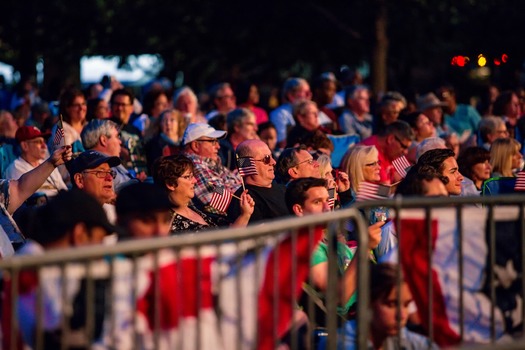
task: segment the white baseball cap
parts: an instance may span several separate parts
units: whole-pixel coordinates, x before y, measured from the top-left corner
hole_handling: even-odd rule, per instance
[[[226,137],[227,133],[226,131],[220,131],[215,129],[207,123],[193,123],[188,125],[183,135],[182,144],[185,145],[200,138],[201,137],[206,136],[211,138],[220,139]]]

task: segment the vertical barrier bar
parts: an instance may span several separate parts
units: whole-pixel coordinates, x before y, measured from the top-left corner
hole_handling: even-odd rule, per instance
[[[522,301],[525,301],[525,277],[523,274],[525,274],[525,218],[524,211],[525,207],[523,203],[518,204],[519,212],[520,233],[521,241],[521,271],[522,275],[521,279],[522,284],[521,288],[521,295]],[[525,302],[522,302],[522,319],[525,319]],[[525,334],[525,322],[522,322],[522,334]]]
[[[43,302],[43,288],[40,287],[42,282],[41,277],[41,268],[36,268],[37,283],[38,287],[36,290],[36,328],[35,349],[44,349],[44,323],[43,319],[44,315]],[[16,307],[14,304],[12,307]]]
[[[160,333],[160,314],[161,310],[160,299],[161,292],[160,275],[160,271],[159,256],[160,250],[156,249],[153,253],[153,268],[154,300],[153,326],[154,330],[153,334],[154,338],[154,345],[155,349],[159,349]]]
[[[137,328],[138,318],[137,314],[138,298],[137,291],[139,283],[139,277],[138,264],[137,259],[139,258],[138,254],[134,254],[131,256],[132,262],[132,276],[133,282],[131,299],[132,307],[132,326],[134,342],[133,341],[134,349],[138,349],[140,342],[140,335]]]
[[[463,275],[464,277],[463,252],[464,249],[463,244],[463,238],[462,213],[463,206],[456,206],[456,223],[458,235],[458,247],[459,253],[458,260],[459,282],[459,316],[460,336],[461,342],[463,342],[464,336],[464,298],[463,294],[464,290]]]
[[[426,206],[425,209],[425,220],[426,232],[428,240],[427,252],[428,256],[428,267],[429,267],[427,284],[428,292],[429,303],[428,308],[428,323],[429,327],[428,334],[431,344],[434,340],[433,313],[433,298],[432,259],[433,254],[432,239],[432,218],[431,214],[430,207]]]
[[[246,258],[245,252],[241,253],[240,242],[236,240],[235,244],[236,248],[235,265],[235,269],[237,272],[235,279],[235,283],[237,296],[236,296],[235,300],[237,300],[236,306],[237,332],[237,349],[242,349],[242,345],[244,336],[243,332],[242,313],[242,305],[241,294],[242,296],[241,287],[242,289],[241,281],[243,272],[242,269],[242,263],[244,258]]]
[[[397,313],[396,317],[397,327],[398,332],[396,338],[397,345],[400,350],[401,348],[401,306],[402,308],[401,294],[402,274],[403,270],[401,262],[401,258],[403,251],[401,241],[402,233],[400,213],[402,204],[402,196],[397,196],[395,206],[396,212],[395,225],[398,238],[398,242],[397,246],[398,252],[397,270],[398,272],[396,277],[397,293]]]
[[[291,304],[292,302],[291,329],[290,331],[291,341],[290,345],[292,350],[298,349],[298,325],[296,324],[296,320],[297,310],[298,304],[296,296],[297,284],[297,241],[299,232],[296,228],[292,231],[291,244],[291,250],[290,254],[292,274],[291,279],[293,281],[292,286],[292,297]]]
[[[61,281],[60,280],[62,305],[61,312],[62,312],[61,319],[61,349],[66,350],[68,347],[67,340],[67,336],[69,332],[69,320],[66,314],[66,306],[68,302],[67,297],[67,291],[68,277],[66,274],[66,267],[65,263],[60,265],[60,271],[61,271],[60,275]]]
[[[490,317],[491,323],[490,327],[491,341],[495,342],[496,337],[495,320],[496,295],[495,288],[494,268],[496,259],[495,244],[496,246],[495,237],[495,229],[494,210],[494,206],[491,202],[488,209],[489,220],[488,224],[489,230],[489,265],[488,270],[489,280],[489,285],[491,304]]]
[[[11,320],[11,342],[10,346],[11,350],[15,350],[18,349],[18,338],[19,320],[18,313],[19,281],[19,277],[20,270],[14,267],[11,271],[11,301],[12,307]]]
[[[358,234],[358,245],[357,249],[358,267],[358,272],[357,277],[358,281],[357,286],[358,299],[357,306],[357,343],[358,349],[367,349],[369,326],[369,301],[370,297],[369,292],[370,281],[369,270],[369,264],[368,259],[369,253],[367,248],[369,243],[368,228],[364,220],[361,216],[356,215],[354,217]]]
[[[277,300],[279,300],[279,287],[277,282],[279,279],[279,271],[278,267],[279,255],[281,254],[278,242],[274,242],[274,253],[273,258],[274,256],[273,267],[273,272],[274,284],[273,282],[274,295],[272,309],[273,307],[273,324],[276,325],[278,324],[278,316],[279,312],[278,307]],[[278,339],[277,328],[275,325],[272,333],[274,348],[278,348]],[[288,235],[292,233],[289,230]]]
[[[197,325],[196,336],[195,349],[201,349],[201,335],[202,327],[201,329],[202,324],[201,320],[202,300],[202,291],[203,291],[201,279],[203,274],[202,273],[202,266],[203,262],[202,251],[202,246],[196,246],[196,274],[195,278],[197,295],[196,298],[196,303],[195,308],[196,306]]]
[[[108,257],[109,283],[108,293],[106,293],[106,297],[108,301],[106,304],[106,315],[109,315],[110,333],[111,342],[110,347],[117,348],[116,327],[116,308],[113,307],[113,301],[117,295],[116,288],[117,278],[120,278],[122,276],[115,276],[115,266],[114,268],[115,261],[115,257],[113,256]]]
[[[336,336],[337,330],[337,306],[339,298],[338,291],[344,288],[338,288],[339,282],[338,283],[337,239],[337,229],[333,223],[328,226],[327,238],[328,260],[328,277],[326,295],[327,317],[327,330],[328,334],[327,345],[327,349],[335,349],[337,340]]]
[[[85,265],[86,275],[85,273],[86,285],[86,294],[85,306],[86,310],[85,321],[85,334],[88,344],[85,344],[89,347],[93,342],[94,335],[95,315],[94,309],[97,308],[96,301],[97,303],[95,292],[94,281],[93,279],[91,265],[92,267],[92,261],[86,260]]]

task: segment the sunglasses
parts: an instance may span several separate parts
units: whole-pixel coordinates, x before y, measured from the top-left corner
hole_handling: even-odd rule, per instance
[[[261,159],[254,159],[254,161],[257,161],[262,162],[266,165],[269,165],[271,162],[273,158],[271,158],[273,157],[269,154],[265,156]]]

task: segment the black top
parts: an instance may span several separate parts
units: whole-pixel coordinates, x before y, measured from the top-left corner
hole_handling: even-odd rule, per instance
[[[285,199],[285,186],[283,185],[274,183],[271,188],[261,187],[250,185],[245,186],[248,191],[248,194],[255,200],[255,206],[253,214],[251,216],[249,223],[250,224],[263,220],[274,219],[291,215],[286,208]],[[234,221],[241,214],[239,200],[234,197],[227,211],[228,217],[230,221]],[[235,192],[235,196],[240,196],[243,191],[242,187]]]

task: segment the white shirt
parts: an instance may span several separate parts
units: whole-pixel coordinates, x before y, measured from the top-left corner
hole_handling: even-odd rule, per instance
[[[61,190],[66,190],[68,189],[60,174],[60,172],[55,168],[51,174],[37,191],[40,192],[45,193],[47,197],[51,197],[56,195]],[[7,169],[5,174],[7,179],[13,179],[17,180],[24,174],[36,168],[21,157],[19,157],[11,163]],[[45,160],[41,160],[37,163],[42,164]]]

